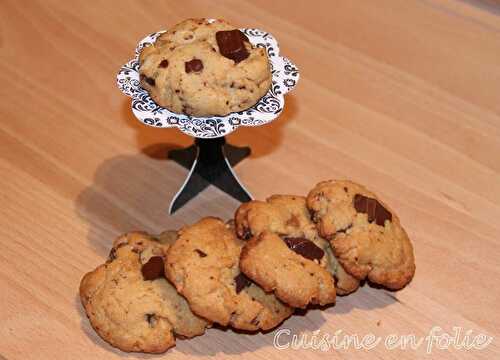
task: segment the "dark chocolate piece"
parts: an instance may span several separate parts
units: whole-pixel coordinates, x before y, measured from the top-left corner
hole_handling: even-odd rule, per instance
[[[149,313],[145,315],[147,323],[148,322],[150,326],[151,327],[155,327],[156,323],[156,314],[149,314]]]
[[[109,263],[113,261],[117,258],[117,249],[118,249],[128,244],[126,242],[122,242],[115,246],[111,249],[107,260],[106,263]]]
[[[249,54],[245,46],[245,42],[249,42],[248,38],[240,30],[234,29],[236,30],[222,31],[218,31],[216,34],[216,39],[221,55],[234,61],[237,63],[241,62],[249,56]]]
[[[160,277],[164,277],[164,264],[163,257],[159,256],[154,256],[149,259],[147,263],[143,264],[142,269],[141,269],[144,280],[154,280]]]
[[[145,81],[145,82],[151,86],[155,86],[155,79],[144,75],[145,74],[141,74],[140,77],[140,79]]]
[[[240,273],[234,278],[236,290],[237,295],[239,293],[245,288],[249,286],[250,286],[251,282],[243,273]]]
[[[318,223],[320,220],[319,211],[311,210],[310,211],[311,219],[314,223]]]
[[[185,62],[185,71],[186,73],[197,72],[201,72],[203,69],[203,64],[201,60],[194,58],[196,59],[190,60],[192,61]]]
[[[116,248],[113,247],[110,251],[107,262],[109,263],[110,262],[114,261],[116,258]]]
[[[311,241],[307,239],[303,238],[297,238],[287,237],[283,239],[286,244],[291,250],[304,257],[308,259],[313,260],[317,259],[320,260],[324,255],[324,250],[323,250]]]
[[[244,240],[249,240],[252,236],[251,230],[250,229],[245,227],[242,232],[241,237]]]
[[[195,249],[195,251],[199,256],[199,257],[203,258],[207,256],[207,254],[201,250],[199,249]]]
[[[163,68],[167,68],[169,64],[168,60],[166,59],[163,60],[159,63],[158,67]]]
[[[375,221],[377,225],[384,226],[385,220],[392,221],[392,214],[386,209],[375,199],[364,196],[360,194],[356,194],[353,201],[356,211],[362,213],[366,213],[368,216],[368,221],[371,222]]]

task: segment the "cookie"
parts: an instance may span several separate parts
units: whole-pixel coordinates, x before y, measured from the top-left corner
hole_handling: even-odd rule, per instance
[[[175,335],[188,338],[203,334],[209,322],[193,314],[185,300],[164,277],[164,265],[165,251],[168,245],[163,245],[147,234],[136,232],[126,234],[115,240],[108,261],[83,277],[80,286],[80,295],[82,303],[92,326],[103,339],[112,345],[124,351],[132,351],[154,353],[161,353],[175,345]]]
[[[210,217],[202,219],[193,225],[187,226],[179,231],[179,237],[167,252],[168,260],[165,264],[165,272],[167,277],[175,286],[178,292],[186,298],[193,312],[213,322],[238,329],[253,331],[258,330],[267,330],[276,326],[293,313],[293,309],[283,304],[273,294],[267,294],[258,286],[249,280],[239,269],[239,261],[242,243],[236,236],[229,225],[224,224],[222,220]]]
[[[269,60],[265,49],[253,47],[246,36],[233,26],[222,20],[188,19],[176,25],[158,37],[155,43],[143,49],[140,55],[140,78],[142,87],[147,90],[156,103],[174,112],[200,117],[221,116],[245,110],[254,105],[269,90],[271,83],[271,74]]]
[[[399,289],[405,286],[413,277],[415,270],[415,265],[412,245],[396,214],[374,194],[361,185],[348,181],[337,181],[332,180],[319,183],[310,192],[307,197],[307,205],[312,214],[321,235],[329,240],[334,254],[339,262],[348,273],[360,280],[367,278],[371,282],[384,286],[390,289]]]
[[[327,241],[319,236],[315,224],[311,221],[309,212],[306,206],[306,197],[287,195],[273,195],[265,201],[252,201],[241,205],[235,213],[235,225],[238,236],[244,240],[259,235],[265,231],[270,231],[284,238],[304,238],[312,242],[325,252],[318,264],[329,271],[336,279],[336,293],[340,295],[346,295],[356,290],[359,286],[359,281],[344,271],[342,267],[335,258]],[[256,265],[264,260],[257,259],[247,260]],[[266,277],[263,281],[270,281],[274,284],[279,280]],[[302,293],[297,289],[291,292],[296,296]],[[310,294],[309,298],[317,297],[317,294]],[[275,276],[283,276],[283,273],[276,273]],[[300,303],[306,302],[305,297]],[[260,284],[259,280],[254,280]]]
[[[336,294],[333,277],[326,269],[314,261],[306,258],[290,250],[281,237],[274,233],[266,231],[259,235],[251,238],[243,248],[240,261],[240,265],[242,272],[268,292],[273,291],[276,296],[285,303],[293,307],[304,308],[309,304],[318,304],[322,305],[334,303]],[[310,249],[305,249],[309,244],[302,247],[306,254]],[[317,251],[324,251],[316,247]]]

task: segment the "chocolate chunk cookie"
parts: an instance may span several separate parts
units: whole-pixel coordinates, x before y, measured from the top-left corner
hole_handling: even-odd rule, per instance
[[[271,329],[279,324],[293,313],[293,309],[283,304],[273,294],[267,294],[258,286],[240,272],[239,265],[240,254],[243,243],[237,238],[229,225],[216,218],[205,218],[192,225],[185,227],[179,231],[179,236],[175,243],[168,249],[167,256],[168,260],[165,265],[166,276],[174,284],[176,288],[187,300],[193,312],[211,321],[222,325],[250,331]]]
[[[246,36],[233,26],[222,20],[209,21],[205,19],[188,19],[176,25],[158,37],[155,43],[143,49],[140,55],[140,72],[141,84],[158,104],[174,112],[201,117],[206,117],[242,111],[252,106],[270,89],[271,75],[266,49],[253,47]]]
[[[265,230],[280,236],[290,250],[283,249],[284,252],[289,254],[291,259],[296,259],[294,252],[311,261],[315,262],[314,268],[321,274],[325,273],[325,269],[336,278],[336,294],[345,295],[354,291],[359,287],[359,281],[345,271],[335,258],[327,241],[319,236],[315,224],[311,221],[309,212],[306,206],[306,197],[287,195],[273,195],[265,201],[252,201],[241,205],[235,213],[235,224],[237,233],[240,238],[247,239],[262,234]],[[291,296],[302,296],[301,299],[290,300],[296,303],[306,304],[315,297],[317,302],[321,298],[333,302],[335,298],[330,295],[319,296],[314,292],[305,295],[303,290],[296,289],[291,292]],[[263,278],[254,280],[266,289],[270,289],[271,283],[275,285],[279,279],[267,276]],[[249,266],[248,271],[252,272],[252,264],[260,269],[264,260],[259,258],[247,259],[243,262]],[[284,277],[282,271],[275,272],[273,276]],[[257,257],[257,252],[245,252],[246,258],[252,254]],[[301,271],[308,276],[310,274],[304,267]],[[323,292],[333,290],[329,287],[324,287]],[[296,282],[296,286],[302,288],[302,284]],[[309,282],[317,279],[308,278]],[[267,285],[259,283],[266,281]]]
[[[243,272],[267,291],[274,291],[278,298],[291,306],[304,308],[309,303],[324,305],[335,301],[336,292],[332,275],[326,268],[328,264],[325,250],[328,246],[327,242],[319,237],[313,223],[310,221],[304,198],[299,196],[274,195],[267,202],[253,201],[241,205],[235,215],[235,225],[238,236],[244,239],[250,239],[242,251],[240,262],[240,266]]]
[[[405,286],[413,277],[415,270],[414,258],[412,245],[398,218],[391,209],[374,194],[362,186],[350,181],[336,181],[332,180],[318,183],[307,197],[307,205],[312,214],[321,235],[329,240],[335,255],[339,262],[348,273],[360,280],[366,279],[391,289],[399,289]]]
[[[177,293],[175,289],[164,277],[165,250],[169,246],[162,244],[152,237],[144,233],[135,232],[126,234],[115,240],[108,261],[83,277],[80,286],[80,297],[91,324],[96,331],[105,341],[124,351],[137,351],[153,353],[160,353],[175,345],[175,335],[188,338],[203,334],[209,322],[193,314],[184,298]],[[166,238],[172,236],[163,234]]]
[[[279,235],[266,231],[247,242],[241,254],[240,266],[243,273],[258,284],[266,291],[273,291],[279,299],[293,307],[305,308],[309,303],[325,305],[335,302],[335,289],[333,277],[324,267],[320,266],[317,259],[311,260],[291,250]]]

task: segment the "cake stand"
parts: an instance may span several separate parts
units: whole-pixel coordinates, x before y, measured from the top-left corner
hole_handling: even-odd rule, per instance
[[[238,179],[232,168],[251,153],[250,147],[237,147],[226,143],[225,136],[242,126],[259,126],[269,123],[278,117],[284,107],[284,95],[295,87],[299,78],[299,72],[296,66],[288,59],[279,55],[279,47],[274,37],[268,33],[258,29],[240,29],[254,46],[265,48],[270,61],[272,77],[272,85],[268,92],[252,107],[244,111],[230,114],[226,116],[203,118],[174,113],[156,104],[145,89],[141,87],[139,79],[139,55],[143,47],[152,44],[163,31],[153,33],[140,41],[135,51],[135,58],[123,65],[117,76],[117,85],[121,91],[132,98],[131,108],[134,114],[143,124],[158,128],[177,128],[184,133],[195,138],[194,144],[184,149],[171,150],[167,157],[189,170],[187,178],[171,201],[169,209],[170,214],[174,213],[209,185],[213,185],[241,202],[249,201],[253,198]]]

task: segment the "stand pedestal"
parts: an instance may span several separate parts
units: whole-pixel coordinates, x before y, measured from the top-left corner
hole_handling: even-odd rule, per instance
[[[245,203],[253,198],[239,181],[235,173],[233,172],[232,167],[249,155],[251,151],[249,147],[237,147],[226,143],[225,138],[221,138],[207,139],[196,138],[195,143],[187,148],[175,150],[171,150],[168,154],[168,158],[190,170],[190,171],[184,183],[171,202],[168,213],[172,214],[203,190],[211,184],[238,200]]]

